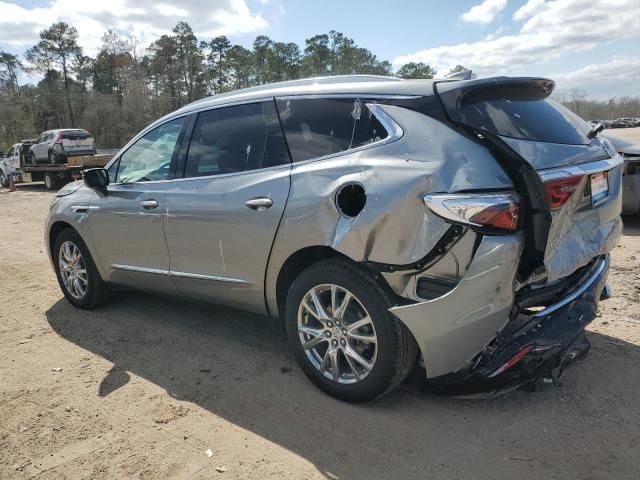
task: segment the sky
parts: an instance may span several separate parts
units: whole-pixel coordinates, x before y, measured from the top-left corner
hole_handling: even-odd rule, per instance
[[[369,49],[381,59],[391,60],[395,68],[409,61],[430,63],[443,75],[455,64],[463,64],[481,76],[508,75],[544,76],[556,80],[559,93],[581,88],[593,97],[604,98],[627,95],[640,96],[640,0],[350,0],[212,0],[206,1],[186,0],[0,0],[0,50],[22,53],[37,42],[39,31],[58,21],[66,21],[78,28],[80,44],[88,55],[96,54],[104,31],[110,29],[125,35],[134,35],[143,47],[170,30],[180,20],[188,21],[200,40],[226,34],[232,42],[250,47],[255,36],[264,34],[277,41],[296,42],[303,48],[305,38],[335,29],[354,39],[358,45]]]

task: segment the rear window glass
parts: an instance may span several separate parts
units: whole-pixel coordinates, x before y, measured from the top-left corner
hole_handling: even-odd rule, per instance
[[[338,153],[369,144],[386,138],[388,133],[381,123],[361,99],[347,98],[341,99],[295,99],[279,100],[277,104],[281,120],[292,156],[296,162]]]
[[[74,140],[83,140],[87,139],[92,138],[91,134],[84,130],[74,130],[72,131],[63,131],[62,133],[62,137],[63,139]]]
[[[499,86],[469,92],[460,102],[454,102],[455,90],[442,95],[446,107],[451,117],[455,120],[478,129],[503,136],[534,141],[565,144],[590,144],[587,135],[591,128],[588,123],[560,104],[540,94],[537,89],[519,88],[507,88]]]

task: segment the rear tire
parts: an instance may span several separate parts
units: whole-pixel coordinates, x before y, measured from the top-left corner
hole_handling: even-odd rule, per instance
[[[49,172],[48,172],[44,174],[44,180],[45,186],[47,190],[55,190],[58,188],[59,182],[57,175]]]
[[[342,400],[353,402],[369,401],[394,389],[408,374],[415,363],[418,349],[415,341],[405,326],[388,309],[394,306],[387,294],[370,275],[352,263],[342,260],[331,259],[313,265],[302,272],[294,282],[288,293],[285,309],[285,326],[289,343],[297,362],[310,380],[323,391]],[[317,314],[323,312],[327,314],[324,321],[318,319]],[[324,308],[318,310],[315,304],[317,298]],[[342,305],[348,297],[347,306]]]
[[[34,152],[31,152],[29,156],[31,164],[34,165],[38,164],[37,163],[37,159],[36,156]]]
[[[52,252],[55,272],[62,292],[71,304],[81,309],[93,309],[109,300],[111,292],[100,276],[96,266],[88,249],[79,234],[71,228],[67,228],[59,233],[55,240]],[[76,251],[80,256],[75,256]],[[75,263],[72,261],[76,258]]]

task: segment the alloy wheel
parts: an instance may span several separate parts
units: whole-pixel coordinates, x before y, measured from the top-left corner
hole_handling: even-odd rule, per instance
[[[80,250],[77,245],[70,241],[65,241],[60,247],[58,258],[58,263],[63,284],[68,293],[75,299],[80,300],[85,296],[88,286],[88,279],[85,261]]]
[[[298,308],[297,320],[298,336],[308,360],[323,376],[338,383],[349,384],[360,382],[370,374],[374,367],[378,351],[378,340],[373,322],[367,311],[355,295],[346,289],[334,284],[324,284],[313,287],[305,294]]]

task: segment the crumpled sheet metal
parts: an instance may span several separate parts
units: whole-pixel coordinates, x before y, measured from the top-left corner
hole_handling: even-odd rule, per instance
[[[603,204],[595,209],[591,208],[590,198],[574,194],[560,210],[552,213],[552,224],[550,229],[544,263],[547,275],[547,281],[551,282],[569,275],[590,262],[594,257],[610,252],[615,246],[618,238],[622,231],[622,221],[620,217],[621,205],[621,167],[619,163],[609,171],[609,184],[610,198]],[[576,192],[583,192],[589,179],[589,175],[585,175]]]
[[[278,273],[289,256],[305,247],[328,246],[358,262],[371,261],[396,265],[404,265],[412,263],[428,254],[448,228],[448,224],[425,208],[422,198],[426,193],[492,188],[512,188],[512,183],[497,162],[485,148],[453,131],[436,120],[401,107],[377,105],[402,128],[404,134],[399,140],[380,146],[333,157],[294,164],[291,171],[291,188],[287,205],[277,233],[267,271],[266,296],[270,312],[277,313],[276,288]],[[335,196],[340,187],[351,182],[362,184],[366,193],[366,206],[356,217],[350,218],[341,215],[335,204]]]
[[[508,236],[484,236],[467,273],[452,291],[436,299],[411,305],[395,307],[389,310],[409,328],[419,345],[425,361],[427,376],[431,378],[454,372],[464,366],[495,337],[508,321],[514,298],[514,281],[525,237],[520,233]]]

